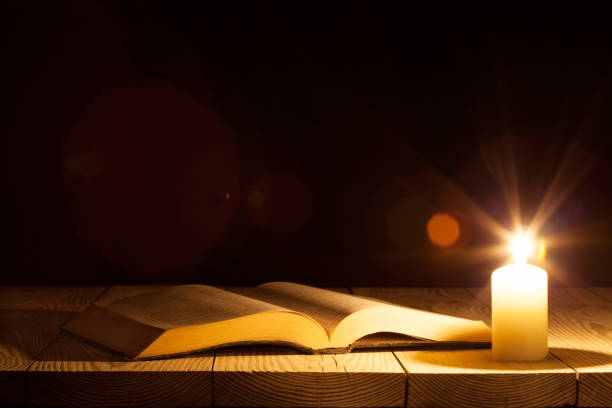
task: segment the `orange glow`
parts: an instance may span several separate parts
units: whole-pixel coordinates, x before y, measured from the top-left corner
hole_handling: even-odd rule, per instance
[[[460,227],[458,221],[447,213],[435,213],[427,223],[427,231],[430,241],[434,244],[441,247],[447,247],[453,245],[458,239],[460,235]]]
[[[537,258],[539,262],[545,262],[546,260],[547,248],[546,243],[544,239],[541,239],[539,243],[538,256]]]
[[[251,208],[258,209],[262,208],[264,204],[265,198],[262,192],[257,190],[254,190],[249,193],[247,198],[248,202],[248,203]]]

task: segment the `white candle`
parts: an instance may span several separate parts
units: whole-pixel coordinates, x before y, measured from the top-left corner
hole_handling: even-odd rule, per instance
[[[548,293],[548,279],[546,271],[538,267],[525,263],[531,247],[528,237],[520,236],[513,243],[515,256],[517,263],[502,267],[494,271],[491,278],[492,310],[492,349],[493,357],[498,360],[523,361],[530,361],[543,359],[548,353],[548,309],[547,305]]]

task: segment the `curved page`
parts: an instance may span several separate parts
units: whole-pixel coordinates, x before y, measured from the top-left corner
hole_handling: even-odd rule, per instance
[[[346,348],[363,336],[381,332],[391,332],[436,341],[463,343],[486,343],[491,341],[490,329],[482,322],[395,305],[385,302],[326,290],[288,282],[273,282],[258,286],[256,291],[250,296],[309,315],[323,326],[330,339],[330,348]]]
[[[141,323],[166,330],[173,329],[179,327],[200,325],[233,319],[262,312],[279,311],[288,311],[285,307],[246,297],[207,285],[184,285],[108,302],[97,302],[96,305],[121,315],[126,316]]]
[[[342,320],[355,312],[372,307],[380,306],[379,302],[346,294],[289,282],[270,282],[258,286],[254,292],[249,294],[249,296],[293,310],[306,314],[315,320],[326,330],[327,334],[331,338],[335,329]]]
[[[66,330],[116,351],[136,358],[175,354],[237,343],[289,343],[312,349],[323,348],[328,345],[328,338],[324,330],[315,320],[296,311],[212,287],[201,285],[185,285],[106,302],[98,302],[75,317],[64,326]]]

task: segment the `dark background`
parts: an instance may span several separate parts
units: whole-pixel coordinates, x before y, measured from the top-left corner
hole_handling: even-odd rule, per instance
[[[505,193],[516,186],[523,221],[527,224],[541,206],[553,208],[540,233],[550,239],[546,266],[554,283],[576,285],[611,285],[611,107],[612,41],[608,15],[602,10],[555,5],[525,6],[471,2],[461,6],[440,3],[393,8],[388,4],[350,2],[275,6],[252,2],[57,2],[18,2],[5,8],[8,31],[3,60],[8,105],[7,162],[2,283],[53,284],[196,282],[216,284],[253,284],[270,280],[288,280],[321,285],[482,285],[506,256],[484,256],[482,249],[504,243],[481,222],[483,211],[505,228],[513,228]],[[426,223],[438,210],[452,214],[460,223],[461,237],[451,248],[438,248],[427,240]]]

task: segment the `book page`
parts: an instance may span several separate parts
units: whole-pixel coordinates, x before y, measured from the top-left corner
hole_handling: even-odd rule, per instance
[[[288,282],[273,282],[258,286],[250,296],[306,314],[321,324],[329,336],[331,348],[346,347],[363,336],[379,332],[392,332],[436,341],[455,342],[490,342],[490,330],[483,322],[465,319],[391,304],[387,302],[345,294]]]
[[[139,322],[166,330],[182,327],[199,325],[223,321],[262,312],[279,311],[290,311],[282,307],[259,300],[250,298],[209,286],[201,285],[185,285],[107,302],[97,302],[96,305]]]
[[[308,315],[319,323],[325,330],[330,338],[337,325],[345,318],[355,312],[372,307],[380,306],[379,302],[346,294],[289,282],[270,282],[258,286],[249,296]]]

